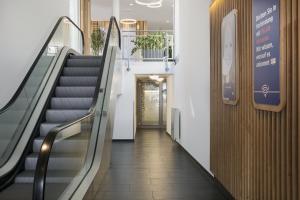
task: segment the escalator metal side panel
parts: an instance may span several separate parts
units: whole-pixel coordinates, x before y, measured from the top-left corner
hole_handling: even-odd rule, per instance
[[[116,65],[116,57],[119,57],[120,53],[118,47],[113,47],[109,49],[109,60],[106,64],[110,66],[111,69],[109,73],[108,79],[108,83],[105,89],[107,94],[99,93],[98,99],[103,99],[103,95],[105,95],[104,101],[98,103],[103,104],[103,109],[101,113],[97,112],[100,116],[100,122],[98,132],[96,140],[91,139],[91,141],[95,141],[96,148],[87,160],[92,159],[92,164],[91,168],[73,195],[71,199],[92,199],[95,195],[95,193],[100,185],[106,172],[110,165],[111,153],[112,138],[114,122],[115,110],[116,104],[120,83],[118,82],[122,79],[120,77],[122,72],[121,65]]]
[[[0,168],[0,177],[2,177],[9,173],[16,166],[20,160],[27,145],[34,131],[36,124],[38,121],[41,113],[47,101],[54,83],[55,83],[56,79],[59,74],[60,70],[63,65],[65,59],[69,54],[73,54],[77,55],[78,53],[70,48],[64,47],[58,55],[54,59],[43,81],[39,90],[41,90],[41,94],[30,118],[18,143],[17,144],[15,149],[8,161],[4,166]]]

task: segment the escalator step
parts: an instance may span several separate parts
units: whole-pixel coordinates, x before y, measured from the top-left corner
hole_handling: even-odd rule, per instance
[[[78,55],[70,55],[69,59],[100,59],[101,61],[102,57],[103,56],[92,56]]]
[[[66,76],[98,76],[100,72],[100,68],[92,67],[65,67],[63,71],[63,75]]]
[[[93,99],[94,98],[59,98],[55,97],[51,99],[51,109],[89,109],[91,106]]]
[[[49,123],[42,123],[40,126],[40,136],[41,136],[45,137],[51,130],[52,129],[60,125],[61,124]]]
[[[51,151],[51,152],[56,153],[80,153],[87,149],[88,141],[88,135],[85,136],[87,137],[80,136],[82,137],[77,137],[69,138],[65,140],[57,141],[56,142],[53,147]],[[39,137],[35,139],[33,145],[33,152],[36,153],[40,152],[41,146],[45,138],[46,137]]]
[[[47,110],[46,113],[46,122],[49,123],[63,123],[78,119],[82,117],[89,112],[87,111],[89,110]]]
[[[94,96],[95,88],[96,87],[57,87],[55,93],[56,97],[92,97]]]
[[[77,77],[67,76],[63,76],[61,77],[60,78],[60,86],[96,86],[98,77],[97,76],[93,77]]]
[[[48,164],[48,169],[51,170],[75,170],[80,169],[81,165],[84,160],[80,155],[72,154],[65,154],[57,153],[59,154],[53,153],[51,153]],[[25,164],[25,169],[28,170],[33,170],[36,168],[37,158],[38,160],[38,155],[37,153],[33,153],[26,157]]]
[[[51,170],[47,171],[47,183],[69,183],[73,178],[76,175],[77,171],[67,170]],[[33,183],[34,179],[34,175],[35,171],[33,170],[26,170],[28,171],[24,171],[17,176],[15,180],[16,183]]]
[[[101,64],[101,59],[93,59],[81,58],[77,58],[75,59],[68,59],[66,64],[66,68],[73,67],[84,67],[82,68],[91,67],[100,68]]]

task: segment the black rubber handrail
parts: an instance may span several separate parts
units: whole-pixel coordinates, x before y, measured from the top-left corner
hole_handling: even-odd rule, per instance
[[[52,129],[45,138],[42,144],[41,149],[39,154],[34,178],[33,191],[33,200],[44,200],[47,170],[49,159],[53,145],[58,134],[59,133],[64,130],[86,119],[95,115],[95,108],[97,101],[98,96],[102,89],[100,89],[100,85],[102,77],[102,75],[100,72],[97,82],[97,84],[91,107],[86,115],[78,119],[68,123],[59,126]],[[111,17],[108,30],[104,49],[101,64],[101,69],[104,69],[105,61],[107,54],[113,25],[115,25],[117,29],[118,33],[119,44],[118,44],[121,49],[121,33],[117,21],[115,17]],[[66,138],[72,137],[68,135]]]
[[[27,81],[35,68],[35,67],[42,56],[44,52],[48,46],[52,38],[56,32],[62,20],[66,19],[70,22],[80,31],[82,39],[83,49],[84,51],[84,36],[83,32],[70,18],[66,16],[61,16],[63,17],[60,17],[47,39],[41,50],[24,78],[16,91],[12,97],[6,105],[0,109],[0,115],[3,113],[15,102],[22,91]]]

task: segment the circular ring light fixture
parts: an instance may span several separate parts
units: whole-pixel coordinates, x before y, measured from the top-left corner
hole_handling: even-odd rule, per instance
[[[162,3],[157,3],[159,4],[155,4],[147,5],[148,8],[160,8],[162,5]]]
[[[137,23],[137,21],[138,20],[134,19],[124,18],[126,19],[121,19],[120,22],[121,24],[128,25],[132,25]]]
[[[140,5],[146,6],[150,6],[155,5],[162,4],[162,0],[155,0],[148,2],[150,1],[146,2],[145,0],[135,0],[136,3]]]

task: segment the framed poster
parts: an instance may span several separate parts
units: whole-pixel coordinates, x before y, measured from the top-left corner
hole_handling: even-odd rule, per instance
[[[238,53],[237,26],[237,10],[235,9],[230,12],[227,16],[225,16],[222,22],[221,39],[221,43],[222,65],[222,91],[223,101],[225,104],[236,105],[239,99],[239,77],[238,60],[238,56],[237,51]]]
[[[281,50],[282,35],[280,32],[280,0],[253,0],[252,22],[253,46],[253,100],[255,108],[263,110],[278,112],[282,110],[286,103],[285,86],[285,69],[283,61],[282,63]]]

